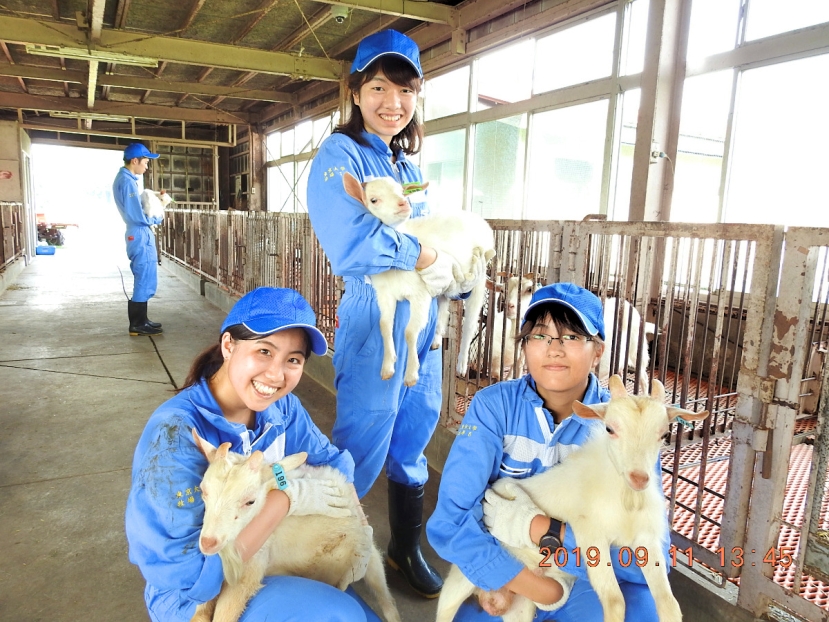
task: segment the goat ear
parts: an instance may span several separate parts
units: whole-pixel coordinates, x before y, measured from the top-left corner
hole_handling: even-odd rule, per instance
[[[664,385],[658,379],[654,378],[652,381],[651,395],[649,396],[653,399],[663,404],[665,400],[665,392]]]
[[[278,462],[286,472],[297,468],[306,462],[308,453],[304,452],[301,452],[287,456]]]
[[[420,185],[421,190],[425,190],[429,186],[429,182],[427,181],[423,182]]]
[[[217,448],[204,439],[200,437],[195,427],[194,426],[191,430],[194,441],[196,446],[209,462],[214,462],[216,451]]]
[[[343,182],[344,188],[347,194],[361,203],[365,204],[365,197],[363,187],[355,177],[347,172],[343,172]]]
[[[627,390],[624,383],[619,375],[615,374],[609,378],[608,387],[612,398],[622,398],[629,397]]]
[[[232,443],[226,442],[220,445],[216,450],[215,459],[226,459],[230,448]]]
[[[572,408],[574,413],[580,417],[587,419],[604,419],[608,407],[608,403],[603,403],[586,405],[577,400],[573,402]]]
[[[248,467],[255,472],[259,470],[262,464],[263,458],[264,456],[262,452],[257,450],[252,453],[247,463]]]
[[[672,421],[677,418],[680,418],[687,421],[701,421],[705,419],[709,416],[709,411],[694,412],[679,408],[678,407],[668,406],[666,409],[669,421]]]

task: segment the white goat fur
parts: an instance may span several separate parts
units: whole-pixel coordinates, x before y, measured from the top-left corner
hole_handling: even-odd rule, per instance
[[[589,405],[574,401],[574,412],[583,418],[603,419],[607,432],[599,428],[581,448],[566,457],[562,463],[540,474],[524,479],[501,478],[491,488],[506,498],[514,498],[509,493],[509,486],[521,486],[544,513],[562,520],[573,533],[583,556],[589,547],[597,547],[600,558],[595,568],[586,563],[588,577],[603,607],[605,622],[624,622],[625,602],[612,568],[605,563],[611,559],[610,546],[629,547],[633,551],[642,546],[647,552],[647,561],[642,570],[655,602],[660,622],[679,622],[682,618],[680,608],[668,584],[664,537],[668,529],[664,496],[660,479],[655,472],[663,437],[675,417],[691,420],[701,420],[708,416],[708,411],[695,413],[664,405],[664,386],[654,379],[651,396],[629,396],[620,377],[614,374],[609,383],[612,398],[609,403]],[[437,622],[450,622],[461,603],[476,589],[453,564],[443,588],[438,605]],[[535,609],[525,598],[515,595],[512,609],[502,618],[507,622],[531,621]],[[531,569],[538,570],[540,556],[536,549],[507,549]],[[544,572],[555,579],[563,572],[553,565]]]
[[[527,277],[512,276],[507,281],[505,294],[503,284],[496,284],[492,286],[506,298],[502,309],[500,305],[496,305],[491,309],[492,319],[492,331],[491,350],[488,371],[489,376],[496,380],[500,380],[502,376],[502,368],[511,368],[515,359],[515,341],[520,323],[517,317],[518,312],[523,314],[529,304],[535,288],[534,281]],[[479,337],[472,345],[470,360],[476,362],[480,355],[480,349],[485,343],[487,331],[490,324],[488,320]],[[519,356],[517,364],[520,370],[523,366],[523,358],[519,350]]]
[[[417,238],[420,243],[452,256],[460,263],[468,279],[473,261],[487,262],[495,255],[493,231],[483,218],[471,212],[461,210],[410,219],[411,209],[399,184],[390,177],[377,178],[361,185],[352,175],[345,173],[342,180],[347,193],[364,204],[369,211],[385,224]],[[410,304],[410,318],[405,330],[405,338],[408,348],[404,380],[405,386],[413,386],[419,378],[419,362],[417,354],[417,338],[428,322],[431,297],[417,271],[393,270],[371,275],[371,281],[376,291],[384,349],[381,378],[385,380],[393,377],[396,359],[393,329],[397,300],[408,300]],[[459,375],[465,375],[468,367],[469,351],[486,294],[486,276],[483,270],[481,278],[474,286],[468,299],[464,300],[464,318],[457,367]],[[457,290],[446,292],[438,298],[438,322],[431,348],[438,348],[447,329],[449,314],[449,298],[463,293]]]
[[[149,189],[144,189],[141,194],[142,211],[149,217],[163,217],[165,208],[172,202],[171,197],[166,193],[157,192]]]
[[[194,441],[210,462],[201,484],[205,510],[199,545],[204,554],[220,554],[226,579],[217,598],[198,607],[191,622],[235,622],[243,612],[248,602],[262,587],[261,580],[266,575],[282,575],[299,576],[323,582],[343,590],[352,582],[363,577],[352,577],[354,556],[368,557],[365,580],[376,598],[387,622],[400,622],[400,616],[387,585],[382,559],[366,527],[364,514],[353,489],[341,472],[329,466],[299,468],[308,455],[303,452],[289,456],[278,462],[286,473],[289,484],[299,478],[323,478],[336,482],[345,498],[353,500],[352,517],[335,518],[319,515],[285,517],[260,550],[246,563],[242,563],[233,543],[240,532],[263,507],[268,492],[277,487],[271,465],[264,463],[262,451],[254,451],[249,458],[228,451],[230,444],[225,442],[217,449],[200,437],[193,428]]]
[[[642,318],[638,310],[631,305],[629,301],[622,299],[622,313],[621,318],[618,322],[617,298],[611,297],[606,300],[604,305],[605,347],[600,359],[598,375],[600,382],[608,379],[611,373],[622,374],[627,367],[636,370],[637,379],[639,384],[639,392],[642,396],[647,394],[648,382],[647,369],[650,362],[648,346],[648,339],[653,337],[655,332],[655,325],[650,322],[644,322],[645,338],[642,350],[642,365],[637,369],[636,364]],[[616,369],[611,369],[611,355],[615,334],[619,334],[619,350]],[[630,333],[627,332],[630,321]]]

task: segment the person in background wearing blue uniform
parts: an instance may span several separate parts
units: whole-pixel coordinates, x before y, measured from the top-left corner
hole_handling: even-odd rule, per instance
[[[603,610],[588,580],[585,565],[575,566],[573,554],[561,569],[577,577],[572,585],[562,585],[553,579],[536,576],[501,545],[574,549],[577,545],[568,527],[553,517],[544,516],[524,491],[514,485],[515,500],[507,500],[488,488],[501,477],[525,478],[553,467],[585,442],[596,425],[603,426],[602,421],[582,419],[571,411],[574,399],[589,405],[609,401],[610,396],[592,372],[604,349],[604,327],[602,303],[594,294],[572,283],[557,283],[537,289],[525,313],[518,339],[522,345],[529,374],[521,378],[499,383],[478,391],[472,400],[444,466],[436,509],[426,526],[429,541],[441,557],[456,565],[473,584],[487,592],[505,587],[537,603],[537,619],[561,622],[603,622]],[[657,622],[655,604],[640,569],[633,563],[626,569],[613,561],[625,600],[627,622]],[[454,618],[459,621],[498,620],[467,601]],[[564,605],[559,602],[570,592]]]
[[[125,148],[123,155],[124,165],[119,171],[113,183],[113,196],[120,214],[126,225],[125,235],[127,254],[130,260],[130,268],[133,275],[133,296],[128,302],[129,332],[130,336],[155,335],[163,333],[162,324],[148,320],[147,315],[147,302],[155,294],[157,287],[157,254],[154,234],[150,226],[162,223],[162,217],[149,217],[143,213],[140,197],[143,183],[139,185],[139,180],[147,170],[150,159],[156,159],[160,155],[152,153],[141,143],[132,143]]]
[[[353,480],[353,460],[347,451],[337,450],[319,430],[293,393],[311,351],[320,356],[327,351],[327,342],[317,327],[313,309],[298,292],[290,289],[261,287],[248,293],[236,303],[221,326],[219,342],[198,355],[180,392],[159,407],[151,416],[136,447],[132,470],[132,483],[126,507],[126,528],[130,561],[139,567],[146,581],[145,600],[151,619],[156,622],[190,621],[197,606],[218,596],[224,578],[220,556],[203,556],[198,544],[205,509],[198,486],[209,464],[192,440],[192,429],[215,447],[229,441],[232,452],[248,455],[260,449],[269,463],[301,451],[308,452],[307,464],[333,466]],[[351,588],[345,593],[325,584],[298,577],[265,577],[265,586],[249,601],[242,622],[283,622],[314,619],[341,622],[380,621]],[[271,490],[261,512],[239,535],[235,544],[244,562],[256,553],[287,514],[343,516],[346,501],[321,480],[303,480],[302,491],[292,484],[283,491]]]
[[[338,308],[334,358],[337,414],[332,436],[335,445],[349,450],[355,459],[355,485],[360,498],[369,491],[385,465],[387,477],[391,539],[386,555],[390,566],[401,571],[415,591],[428,598],[437,597],[443,584],[440,576],[423,558],[420,546],[424,485],[429,475],[424,450],[438,422],[441,400],[441,350],[430,350],[436,324],[436,301],[432,304],[428,326],[418,335],[419,381],[411,389],[403,385],[404,362],[408,354],[403,332],[409,319],[409,301],[398,302],[393,332],[397,358],[394,377],[385,381],[379,378],[383,351],[375,293],[370,276],[390,269],[417,270],[433,297],[445,292],[454,281],[453,272],[464,272],[451,256],[419,243],[417,239],[385,225],[344,191],[342,175],[347,171],[362,183],[388,175],[413,191],[408,196],[415,218],[429,213],[420,169],[406,157],[418,153],[424,132],[415,112],[423,77],[417,45],[412,39],[394,30],[385,30],[364,38],[358,47],[347,84],[353,100],[350,115],[321,145],[311,167],[308,185],[308,209],[312,226],[336,273],[344,277],[346,290]],[[470,281],[458,283],[460,291],[468,292],[485,266],[474,265]]]

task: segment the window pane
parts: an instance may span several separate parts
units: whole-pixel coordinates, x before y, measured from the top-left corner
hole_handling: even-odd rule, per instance
[[[294,163],[290,162],[277,167],[273,166],[268,168],[268,211],[283,212],[293,212],[293,197],[291,193],[291,188],[293,184],[293,171]]]
[[[326,137],[330,135],[332,129],[331,120],[333,118],[329,114],[328,116],[315,120],[313,124],[314,148],[317,148]]]
[[[430,120],[468,111],[470,66],[467,65],[435,78],[431,78],[426,81],[424,90],[425,110],[425,119]]]
[[[611,13],[598,18],[539,39],[537,45],[534,93],[540,93],[609,76],[612,70],[614,35],[616,13]],[[516,71],[514,67],[506,70],[503,75]]]
[[[436,135],[430,135],[425,138],[422,154],[422,169],[424,180],[429,182],[428,194],[430,207],[433,212],[463,208],[465,135],[465,130],[456,130]]]
[[[783,3],[779,0],[750,0],[746,28],[746,41],[769,36],[829,21],[829,2],[825,0],[787,0]]]
[[[612,214],[607,215],[609,219],[623,221],[628,220],[629,216],[630,198],[634,150],[641,93],[640,89],[626,91],[622,96],[621,106],[622,122],[617,157],[616,180]]]
[[[283,131],[282,133],[281,150],[281,155],[282,157],[294,154],[296,153],[294,149],[294,132],[293,127],[292,129]]]
[[[649,6],[649,0],[634,0],[630,6],[630,17],[628,31],[624,36],[626,51],[625,58],[622,64],[622,75],[631,75],[643,71],[647,23]]]
[[[295,135],[296,154],[308,151],[311,149],[313,126],[311,121],[305,121],[294,127]]]
[[[736,41],[741,0],[694,0],[692,4],[691,22],[689,31],[688,60],[697,60],[713,54],[733,49]]]
[[[475,125],[475,141],[472,196],[472,210],[485,218],[520,218],[522,209],[524,161],[527,115],[521,115]]]
[[[266,160],[274,160],[279,158],[281,153],[281,132],[274,132],[266,135]]]
[[[675,164],[676,177],[673,191],[670,220],[674,222],[717,222],[718,218],[722,164],[733,80],[733,73],[729,70],[687,79],[683,87],[682,116],[680,127],[677,160]]]
[[[478,84],[477,93],[478,93],[477,110],[484,110],[502,104],[525,100],[529,98],[531,94],[533,65],[527,60],[532,58],[534,40],[528,40],[484,56],[478,62],[476,72]]]
[[[727,196],[726,221],[824,227],[829,226],[829,211],[826,200],[829,190],[826,173],[829,168],[829,118],[826,114],[825,82],[814,77],[829,75],[829,54],[747,71],[743,74],[735,120],[734,144],[730,182]],[[784,115],[780,111],[792,111]]]
[[[298,175],[298,180],[296,185],[294,202],[296,207],[295,212],[307,212],[307,189],[308,181],[311,165],[311,160],[296,162],[296,168]]]
[[[541,113],[534,115],[530,140],[528,191],[527,206],[523,216],[528,219],[556,219],[579,220],[589,213],[596,213],[600,211],[601,188],[608,102],[603,100],[595,102]]]

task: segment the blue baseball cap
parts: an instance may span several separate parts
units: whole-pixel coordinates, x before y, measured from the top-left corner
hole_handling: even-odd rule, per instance
[[[155,159],[159,157],[159,154],[155,154],[151,152],[141,143],[130,143],[125,149],[123,156],[123,160],[130,160],[134,158],[145,158]]]
[[[423,73],[420,62],[420,55],[418,46],[411,38],[395,30],[387,29],[368,36],[361,40],[358,46],[354,60],[351,66],[350,73],[360,72],[365,70],[372,62],[384,55],[395,55],[407,61],[416,70],[418,77],[423,78]]]
[[[260,287],[244,295],[232,308],[223,322],[220,332],[222,335],[230,326],[242,325],[256,334],[265,335],[292,328],[304,328],[309,337],[312,351],[319,356],[327,352],[328,346],[325,338],[316,326],[315,314],[309,303],[295,290],[286,288]]]
[[[605,337],[604,316],[601,300],[593,293],[573,283],[555,283],[538,289],[533,295],[522,320],[522,326],[526,321],[529,311],[536,306],[543,304],[561,304],[575,312],[585,330],[591,335],[598,335],[603,341]]]

